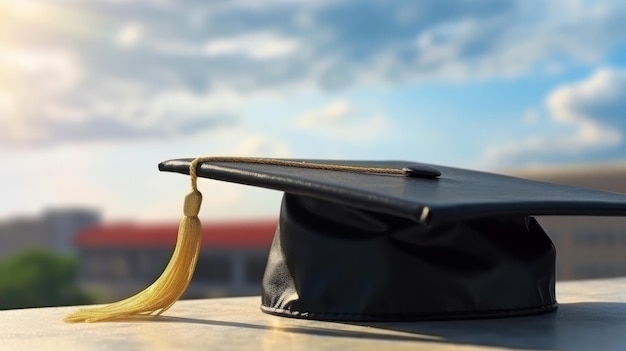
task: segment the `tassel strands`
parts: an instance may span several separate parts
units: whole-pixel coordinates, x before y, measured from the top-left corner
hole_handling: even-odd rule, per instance
[[[192,175],[192,191],[185,197],[184,206],[184,216],[180,223],[177,240],[176,247],[172,256],[162,275],[146,289],[129,298],[101,307],[85,308],[71,314],[64,319],[65,322],[93,322],[118,320],[140,315],[158,315],[166,311],[177,301],[187,288],[192,278],[197,261],[201,245],[201,225],[198,215],[203,195],[197,190],[195,175],[196,162],[192,162],[190,169]]]

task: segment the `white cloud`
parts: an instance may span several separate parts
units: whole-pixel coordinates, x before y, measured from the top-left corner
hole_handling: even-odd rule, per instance
[[[568,122],[592,123],[591,119],[597,119],[601,121],[617,123],[626,121],[626,70],[618,70],[603,68],[596,71],[590,78],[577,84],[563,85],[548,96],[547,105],[557,121]]]
[[[45,137],[46,133],[45,128],[41,128],[37,121],[33,121],[24,117],[24,115],[20,109],[21,107],[18,103],[18,99],[9,92],[5,91],[0,91],[0,121],[0,140],[14,140],[20,142],[26,142],[34,138],[40,138]]]
[[[323,89],[337,89],[364,82],[396,84],[405,81],[437,80],[441,81],[483,79],[518,76],[530,72],[542,74],[564,71],[573,65],[595,63],[610,49],[625,41],[619,34],[621,18],[626,11],[625,7],[616,2],[599,2],[576,6],[562,0],[532,6],[523,1],[449,2],[426,2],[400,1],[389,4],[373,1],[326,2],[313,4],[288,1],[279,1],[269,5],[244,7],[219,4],[209,7],[202,3],[186,6],[161,8],[137,5],[139,9],[149,9],[156,14],[141,19],[151,30],[144,39],[151,44],[135,64],[160,63],[165,54],[188,58],[184,62],[174,61],[175,73],[187,81],[203,75],[207,82],[255,92],[275,89],[288,93],[295,86],[300,88],[315,85]],[[134,19],[122,16],[119,21],[126,23]],[[195,18],[193,26],[186,22],[190,16]]]
[[[111,106],[115,109],[111,115],[116,115],[126,123],[145,128],[159,126],[163,129],[175,131],[189,123],[212,120],[212,116],[226,116],[234,110],[236,106],[242,99],[237,93],[223,91],[213,94],[197,94],[185,89],[161,90],[154,94],[138,97],[129,101],[121,106]]]
[[[302,114],[298,119],[297,122],[300,127],[316,129],[331,129],[339,127],[343,127],[347,124],[352,123],[355,117],[352,106],[346,101],[336,101],[325,106],[319,109]]]
[[[389,131],[389,119],[382,114],[368,115],[359,111],[348,101],[339,100],[317,109],[302,114],[296,120],[296,127],[336,138],[348,140],[359,140],[378,139],[386,135]]]
[[[540,128],[550,128],[554,130],[547,136],[532,136],[525,140],[512,142],[506,145],[488,148],[484,156],[488,162],[494,164],[509,164],[535,162],[572,157],[580,160],[586,155],[604,151],[620,154],[624,145],[624,132],[626,128],[626,70],[599,69],[588,78],[580,82],[564,85],[557,88],[548,95],[545,103],[550,119],[547,123],[534,123]],[[528,120],[528,113],[523,118]]]
[[[298,40],[291,38],[278,35],[274,33],[253,33],[233,37],[213,39],[207,43],[204,48],[205,54],[209,56],[234,55],[243,55],[255,59],[260,60],[276,58],[292,54],[298,48],[299,44]]]
[[[565,159],[569,157],[573,157],[577,158],[584,155],[584,153],[595,151],[620,145],[623,139],[621,134],[613,130],[606,129],[601,126],[582,124],[576,126],[576,131],[568,135],[560,135],[548,137],[531,137],[525,140],[495,147],[488,148],[485,153],[485,159],[488,164],[501,166],[506,165],[550,162],[556,159]]]
[[[83,70],[81,64],[75,54],[66,50],[18,49],[0,46],[0,103],[0,141],[7,143],[27,143],[33,140],[45,138],[51,135],[44,124],[49,121],[61,122],[72,121],[83,121],[85,116],[71,113],[60,114],[59,111],[68,110],[62,100],[68,96],[80,83],[83,77]]]
[[[198,93],[183,87],[160,87],[156,89],[147,81],[109,77],[100,78],[96,83],[90,79],[94,72],[86,72],[83,63],[79,61],[77,54],[67,50],[28,50],[6,49],[0,51],[0,108],[0,144],[38,145],[51,143],[173,136],[193,133],[233,122],[232,114],[236,106],[242,100],[240,95],[227,90],[221,90],[217,93]]]
[[[77,56],[69,50],[57,49],[20,49],[0,46],[0,88],[8,89],[19,94],[23,94],[34,91],[39,97],[50,98],[71,92],[83,78],[83,67]]]
[[[140,40],[142,36],[143,32],[143,28],[138,24],[134,23],[130,23],[125,25],[120,29],[115,38],[115,42],[119,45],[123,47],[131,47],[137,44]]]
[[[209,4],[200,0],[183,4],[175,2],[91,2],[63,1],[63,10],[43,11],[25,27],[10,17],[0,23],[0,29],[20,39],[14,42],[0,42],[0,91],[4,92],[2,107],[17,117],[10,122],[0,121],[5,143],[82,141],[114,138],[116,129],[125,138],[146,138],[171,133],[179,135],[195,131],[189,124],[203,124],[211,129],[213,120],[237,115],[249,100],[268,93],[288,98],[294,94],[315,89],[334,91],[356,85],[397,86],[407,81],[448,81],[487,79],[560,71],[565,72],[573,66],[595,64],[610,50],[624,43],[626,5],[616,1],[581,2],[577,5],[564,0],[531,5],[524,1],[487,0],[479,2],[453,1],[416,2],[407,0],[390,3],[377,1],[305,2],[282,0],[257,5],[250,1]],[[388,126],[387,117],[359,111],[358,122],[352,122],[360,134],[369,135]],[[238,92],[241,98],[238,104],[225,107],[217,100],[221,89]],[[341,137],[352,137],[346,128],[318,128],[313,129]],[[114,89],[111,81],[123,82]],[[29,137],[30,130],[42,129]]]
[[[269,157],[286,158],[291,156],[291,150],[288,144],[271,136],[260,134],[253,134],[242,137],[241,142],[235,149],[233,155],[255,157]]]
[[[15,97],[8,92],[4,91],[0,91],[0,113],[6,118],[14,118],[20,114],[18,108]]]

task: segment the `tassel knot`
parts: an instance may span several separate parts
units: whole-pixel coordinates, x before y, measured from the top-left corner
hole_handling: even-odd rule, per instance
[[[186,195],[183,208],[184,216],[191,217],[197,217],[201,206],[202,198],[202,194],[197,190],[193,190],[188,194]]]

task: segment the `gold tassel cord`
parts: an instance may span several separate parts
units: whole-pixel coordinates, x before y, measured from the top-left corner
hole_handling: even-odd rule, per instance
[[[279,166],[324,170],[349,172],[382,174],[391,175],[408,175],[408,171],[404,169],[387,167],[373,167],[329,164],[304,161],[300,161],[266,158],[228,156],[210,156],[193,159],[190,169],[190,174],[192,182],[192,187],[195,187],[197,165],[206,162],[233,162]]]
[[[118,320],[139,315],[161,314],[171,307],[182,295],[191,281],[200,250],[202,233],[200,221],[198,215],[202,199],[202,195],[193,184],[191,193],[186,196],[184,206],[184,217],[180,223],[176,247],[172,256],[162,275],[146,289],[131,297],[102,307],[84,308],[67,316],[63,321],[67,322],[93,322]]]
[[[198,217],[203,195],[197,190],[197,168],[200,163],[207,162],[238,162],[337,171],[406,175],[406,170],[394,168],[369,167],[338,165],[274,159],[239,157],[203,157],[194,159],[190,164],[189,171],[191,182],[191,192],[185,197],[184,206],[184,216],[180,223],[175,251],[161,276],[146,289],[129,298],[102,307],[83,308],[65,317],[64,322],[93,322],[119,320],[139,315],[158,315],[169,309],[182,295],[191,281],[200,250],[202,237],[200,221]]]

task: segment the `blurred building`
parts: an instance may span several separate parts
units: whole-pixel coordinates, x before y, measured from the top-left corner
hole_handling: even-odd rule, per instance
[[[171,256],[176,243],[178,228],[177,224],[161,225],[116,224],[87,228],[76,237],[75,243],[78,248],[80,265],[79,282],[83,287],[99,294],[102,299],[108,301],[130,296],[151,284],[163,271]],[[274,220],[202,224],[202,248],[193,279],[183,298],[259,295],[262,278],[269,250],[276,227]]]
[[[73,237],[84,228],[96,225],[100,222],[100,215],[97,211],[84,209],[55,209],[46,211],[41,217],[29,217],[17,218],[0,223],[0,260],[18,252],[30,249],[44,249],[54,251],[60,253],[74,253]]]
[[[626,276],[626,218],[553,216],[537,218],[553,241],[557,249],[557,278],[562,280]],[[526,178],[570,185],[580,186],[614,192],[626,193],[626,163],[619,164],[579,166],[575,167],[558,167],[530,169],[510,172],[509,173]]]

